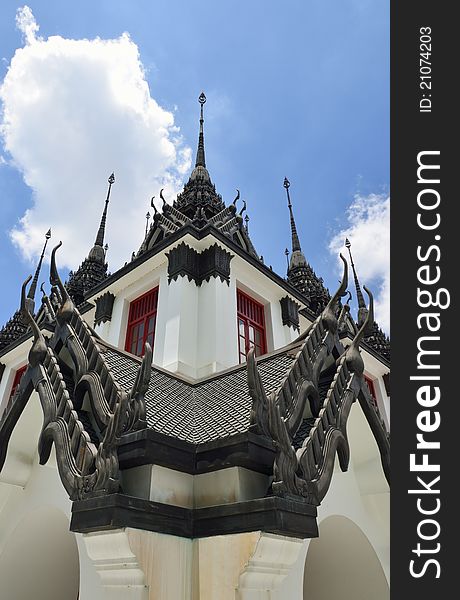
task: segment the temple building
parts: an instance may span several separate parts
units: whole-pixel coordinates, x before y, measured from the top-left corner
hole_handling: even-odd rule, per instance
[[[389,494],[390,342],[374,320],[373,294],[360,283],[348,239],[339,289],[328,291],[309,263],[301,246],[302,228],[295,220],[295,195],[287,178],[283,183],[292,235],[286,276],[277,275],[264,261],[252,243],[240,193],[227,202],[218,193],[206,165],[204,132],[205,94],[201,93],[196,163],[183,190],[171,204],[159,193],[164,205],[148,213],[144,240],[121,269],[108,273],[106,235],[110,222],[110,203],[116,201],[115,175],[110,176],[102,216],[93,247],[65,283],[59,273],[59,242],[51,251],[48,286],[41,285],[41,303],[36,300],[50,229],[34,275],[18,291],[18,310],[0,331],[0,598],[7,600],[269,600],[387,600],[389,596]],[[348,300],[354,295],[359,311],[354,319]]]

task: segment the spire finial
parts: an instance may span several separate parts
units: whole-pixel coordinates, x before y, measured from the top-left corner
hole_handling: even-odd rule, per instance
[[[196,162],[195,166],[197,167],[199,166],[206,167],[205,159],[204,140],[204,135],[203,126],[204,120],[203,111],[203,107],[206,101],[206,97],[203,91],[201,93],[198,100],[200,104],[200,126],[198,146],[196,158]]]
[[[45,242],[43,248],[36,270],[30,287],[27,296],[27,298],[33,302],[35,297],[36,290],[38,282],[39,275],[46,248],[48,241],[51,237],[51,228],[45,233]],[[30,311],[33,312],[33,309]]]
[[[289,250],[287,247],[284,252],[285,256],[286,256],[287,266],[287,270],[289,270]]]
[[[301,248],[299,239],[294,218],[290,196],[289,191],[290,183],[286,176],[284,179],[283,186],[286,190],[287,195],[288,207],[290,214],[291,231],[292,241],[292,252],[301,251]]]
[[[368,312],[360,286],[359,280],[356,271],[351,251],[351,244],[350,240],[346,237],[345,245],[348,250],[349,254],[354,277],[356,291],[356,295],[358,304],[358,324],[361,325],[364,321],[366,317]]]
[[[145,236],[147,236],[148,230],[149,221],[151,216],[150,212],[147,212],[146,215],[146,223],[145,232]]]
[[[108,177],[108,185],[109,183],[107,195],[103,212],[101,219],[100,226],[96,238],[95,242],[95,246],[100,246],[102,249],[104,244],[105,226],[106,224],[107,210],[110,198],[111,188],[115,180],[114,172]]]

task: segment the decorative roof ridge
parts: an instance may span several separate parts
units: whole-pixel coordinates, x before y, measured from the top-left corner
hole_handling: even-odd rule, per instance
[[[139,266],[178,242],[184,237],[188,235],[192,236],[195,240],[201,240],[210,235],[214,236],[218,242],[227,246],[230,250],[251,263],[254,266],[275,281],[275,283],[291,295],[303,305],[302,310],[307,313],[307,317],[314,322],[316,315],[308,307],[308,302],[304,295],[285,279],[251,254],[247,253],[244,249],[214,226],[209,224],[202,229],[198,229],[191,224],[186,224],[170,236],[160,241],[151,248],[135,257],[132,261],[128,262],[113,273],[107,276],[107,278],[92,289],[85,295],[86,299],[92,298],[94,296],[101,293],[114,282],[123,277]]]

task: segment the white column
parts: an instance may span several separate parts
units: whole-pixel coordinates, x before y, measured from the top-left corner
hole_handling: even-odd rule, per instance
[[[260,536],[260,532],[250,532],[237,534],[222,535],[194,540],[195,550],[195,586],[193,600],[235,600],[235,591],[238,586],[239,577],[254,552]],[[288,595],[284,600],[291,600]]]
[[[307,545],[304,540],[271,534],[262,533],[253,554],[244,570],[240,576],[235,598],[239,600],[303,600],[303,574]]]
[[[291,326],[283,325],[282,320],[282,316],[281,305],[279,299],[275,297],[265,309],[265,314],[267,326],[267,338],[270,334],[272,341],[272,349],[269,345],[269,350],[275,350],[289,344],[298,337],[299,332]]]
[[[388,430],[390,430],[390,399],[387,395],[385,386],[382,375],[380,376],[374,381],[374,385],[376,389],[377,401],[380,411],[382,417]]]
[[[193,597],[193,541],[182,537],[129,528],[127,532],[131,547],[138,558],[144,572],[149,588],[149,600],[193,600],[204,600],[199,596]],[[216,596],[211,600],[220,600],[220,596]]]
[[[187,277],[180,276],[168,284],[167,273],[161,275],[160,284],[153,362],[173,372],[179,372],[192,377],[196,377],[197,312],[198,289],[194,281],[190,281]]]
[[[197,376],[200,377],[208,375],[238,364],[237,316],[236,293],[236,285],[234,277],[229,284],[220,280],[220,278],[211,277],[209,282],[204,281],[199,290],[197,345],[198,360],[197,365]]]
[[[100,578],[105,593],[104,600],[149,600],[149,592],[145,580],[144,574],[135,555],[131,549],[128,536],[125,529],[97,532],[83,535],[88,554]],[[81,600],[100,600],[94,598]]]

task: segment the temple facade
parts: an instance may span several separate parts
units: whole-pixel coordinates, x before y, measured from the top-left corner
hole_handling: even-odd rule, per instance
[[[240,192],[227,203],[218,193],[207,168],[204,137],[204,97],[201,93],[198,147],[195,165],[183,190],[171,204],[161,194],[162,208],[155,206],[141,245],[123,267],[109,275],[104,241],[116,177],[110,176],[101,222],[92,249],[65,283],[59,275],[59,243],[51,250],[49,286],[43,286],[40,306],[35,298],[50,231],[34,275],[23,284],[19,308],[0,332],[0,597],[10,600],[116,600],[312,600],[389,598],[389,496],[390,342],[374,320],[372,292],[365,287],[362,292],[348,239],[340,285],[329,293],[308,262],[301,247],[302,229],[297,227],[288,179],[284,184],[292,235],[286,277],[267,267],[251,241]],[[358,313],[355,320],[348,304],[351,293],[357,297]]]

